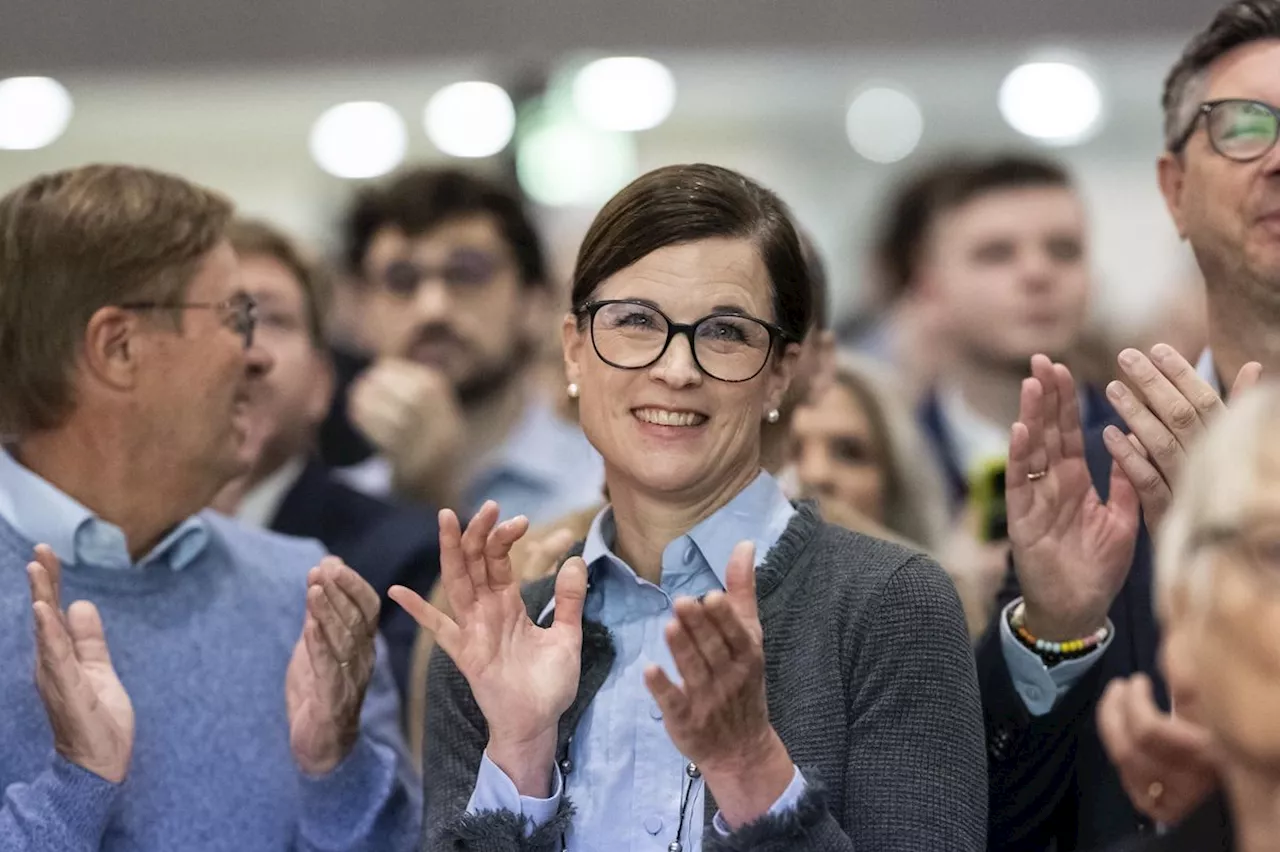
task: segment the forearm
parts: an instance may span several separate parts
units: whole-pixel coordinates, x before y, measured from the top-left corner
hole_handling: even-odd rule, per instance
[[[397,852],[417,849],[422,816],[421,786],[401,736],[398,697],[387,666],[385,649],[379,637],[378,659],[361,714],[361,731],[353,749],[333,771],[317,779],[300,774],[302,809],[300,816],[299,843],[301,852]]]
[[[732,759],[721,764],[704,764],[700,769],[725,823],[731,831],[757,821],[770,813],[796,776],[796,770],[785,746],[771,727],[759,744],[744,744],[743,750]]]
[[[704,852],[871,852],[873,847],[855,843],[829,810],[824,793],[819,787],[809,785],[794,806],[777,813],[771,813],[741,827],[726,836],[712,830],[704,833]],[[942,847],[921,847],[915,849]]]
[[[4,791],[3,803],[0,807],[0,852],[98,852],[106,829],[112,817],[121,786],[110,782],[59,757],[55,757],[53,765],[29,784],[11,783]]]

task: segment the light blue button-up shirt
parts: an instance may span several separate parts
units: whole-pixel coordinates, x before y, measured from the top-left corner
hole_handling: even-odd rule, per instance
[[[1113,629],[1106,641],[1084,656],[1048,668],[1039,656],[1022,644],[1014,635],[1008,623],[1009,612],[1019,603],[1020,599],[1009,604],[1002,613],[1000,626],[1002,651],[1015,688],[1030,713],[1037,716],[1048,714],[1060,698],[1068,692],[1105,652],[1115,637]],[[1218,392],[1222,392],[1210,349],[1205,349],[1196,366],[1197,374]]]
[[[603,501],[604,468],[602,459],[578,426],[564,421],[546,402],[538,400],[530,403],[504,442],[482,461],[460,496],[459,514],[465,520],[474,515],[487,499],[497,501],[504,519],[524,515],[535,525],[549,523]],[[380,497],[391,495],[394,475],[386,457],[378,456],[360,464],[339,470],[338,475],[356,489]]]
[[[209,534],[206,524],[198,515],[188,518],[167,535],[150,553],[136,563],[131,558],[124,533],[119,527],[97,517],[92,511],[22,465],[6,451],[0,450],[0,516],[30,541],[49,545],[62,563],[114,570],[144,569],[159,564],[179,571],[195,560],[208,544]]]
[[[663,852],[678,833],[685,850],[701,849],[705,800],[702,780],[692,784],[683,827],[679,820],[688,762],[667,736],[660,710],[643,682],[643,670],[651,663],[661,666],[676,683],[681,682],[663,634],[677,596],[698,596],[725,588],[725,572],[734,546],[745,539],[755,542],[757,567],[781,536],[795,511],[773,476],[763,472],[718,512],[664,548],[660,586],[642,579],[612,551],[616,536],[611,509],[605,509],[594,520],[583,550],[591,581],[583,615],[608,628],[617,653],[609,676],[581,718],[568,755],[573,769],[563,777],[557,767],[550,799],[522,798],[506,774],[484,756],[468,811],[504,809],[519,813],[538,825],[553,817],[562,794],[569,795],[577,813],[565,841],[572,852]],[[806,788],[803,776],[796,770],[791,783],[770,811],[776,813],[794,807]],[[727,827],[717,813],[715,829],[727,835]],[[555,605],[551,602],[538,621],[545,624]]]

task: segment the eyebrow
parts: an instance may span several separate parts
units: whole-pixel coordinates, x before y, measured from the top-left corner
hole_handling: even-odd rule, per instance
[[[712,308],[709,315],[722,314],[726,313],[747,316],[754,316],[751,312],[740,306],[735,304],[721,304]],[[664,311],[655,301],[649,299],[636,297],[638,298],[628,298],[624,300],[646,306],[658,311]]]

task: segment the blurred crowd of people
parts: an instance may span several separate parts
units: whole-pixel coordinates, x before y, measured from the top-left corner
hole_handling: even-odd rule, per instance
[[[155,850],[822,850],[1280,850],[1280,568],[1280,392],[1270,385],[1280,354],[1280,0],[1231,0],[1175,59],[1166,82],[1158,185],[1198,270],[1133,340],[1102,340],[1088,327],[1093,281],[1089,214],[1070,170],[1039,153],[966,151],[925,164],[886,197],[874,251],[874,312],[836,335],[823,256],[780,197],[736,171],[708,164],[659,167],[621,190],[591,222],[568,282],[552,274],[538,226],[518,192],[496,178],[460,168],[415,167],[353,193],[336,245],[304,247],[272,223],[240,217],[218,191],[136,165],[92,165],[37,177],[0,199],[0,655],[0,852]]]

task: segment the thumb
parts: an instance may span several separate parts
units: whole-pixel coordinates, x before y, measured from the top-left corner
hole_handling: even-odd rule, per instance
[[[111,660],[100,615],[95,605],[86,601],[75,601],[69,608],[67,614],[68,630],[72,640],[76,655],[82,663],[94,663],[111,666]]]
[[[584,605],[587,589],[587,568],[585,562],[579,557],[568,559],[560,570],[555,582],[555,627],[560,625],[580,631]]]
[[[737,544],[732,552],[726,571],[726,590],[730,600],[744,617],[758,617],[755,582],[755,544],[750,541],[742,541]]]
[[[1111,462],[1109,491],[1106,504],[1123,516],[1126,521],[1132,519],[1135,525],[1140,506],[1140,499],[1136,488],[1114,457]]]
[[[1230,393],[1233,400],[1240,394],[1257,385],[1260,380],[1263,368],[1259,362],[1247,362],[1239,372],[1232,386]]]

